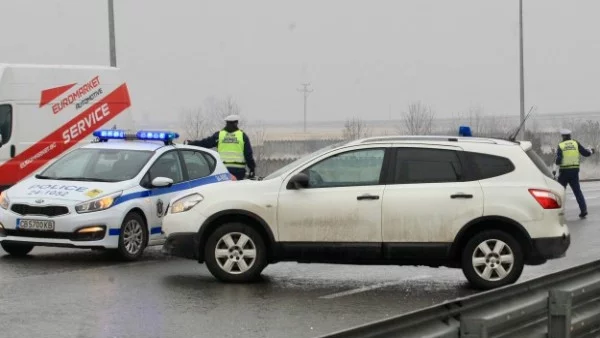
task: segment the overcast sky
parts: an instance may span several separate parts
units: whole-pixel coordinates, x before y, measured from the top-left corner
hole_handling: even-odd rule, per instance
[[[237,99],[246,118],[252,120],[301,121],[303,98],[297,90],[302,82],[311,81],[314,91],[309,98],[309,120],[341,120],[352,115],[368,119],[388,119],[391,110],[394,119],[411,100],[423,100],[442,116],[465,110],[472,105],[482,105],[487,113],[519,115],[518,30],[518,0],[371,0],[309,0],[297,1],[275,0],[232,1],[176,0],[115,0],[117,62],[130,86],[134,109],[157,121],[172,112],[175,117],[182,108],[197,106],[209,95],[231,95]],[[600,0],[524,0],[526,89],[526,106],[537,105],[539,114],[573,111],[600,111]],[[107,12],[107,0],[0,0],[0,63],[109,64]]]

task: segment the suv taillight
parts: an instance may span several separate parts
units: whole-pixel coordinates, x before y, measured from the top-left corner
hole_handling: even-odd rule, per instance
[[[545,209],[557,209],[561,208],[560,198],[555,194],[550,191],[546,190],[534,189],[529,189],[529,191],[539,204]]]

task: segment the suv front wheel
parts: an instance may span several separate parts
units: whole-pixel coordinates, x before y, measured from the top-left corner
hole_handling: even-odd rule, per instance
[[[250,282],[258,279],[262,271],[267,266],[266,246],[261,235],[250,226],[240,223],[226,223],[217,228],[208,238],[205,247],[205,258],[206,266],[213,275],[220,280],[226,282]]]
[[[512,236],[502,231],[496,230],[487,230],[476,234],[468,241],[462,253],[461,264],[464,275],[475,288],[485,290],[496,288],[516,282],[521,275],[524,265],[523,249],[517,240]]]

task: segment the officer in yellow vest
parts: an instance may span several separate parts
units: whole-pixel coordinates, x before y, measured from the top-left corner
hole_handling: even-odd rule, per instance
[[[593,148],[589,150],[585,148],[577,141],[571,139],[571,131],[566,129],[561,129],[562,141],[559,143],[557,151],[555,164],[559,167],[559,173],[558,182],[566,188],[567,184],[570,186],[575,196],[580,209],[580,218],[584,218],[588,214],[585,200],[580,187],[579,176],[580,156],[588,157],[595,152]]]
[[[216,148],[222,160],[229,172],[239,180],[245,179],[246,173],[246,165],[249,169],[248,178],[254,178],[256,166],[250,141],[247,135],[238,128],[239,115],[230,115],[225,118],[226,125],[223,129],[209,137],[201,140],[189,141],[185,141],[186,144],[208,148]]]

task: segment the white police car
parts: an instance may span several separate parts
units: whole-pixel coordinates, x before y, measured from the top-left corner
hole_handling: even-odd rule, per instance
[[[134,134],[129,134],[123,130],[101,130],[94,133],[98,141],[74,150],[49,165],[34,176],[21,181],[0,195],[0,244],[5,251],[12,255],[26,255],[36,246],[72,247],[98,249],[113,249],[124,259],[133,260],[141,256],[147,245],[163,245],[165,238],[161,231],[162,218],[166,211],[172,195],[198,186],[236,179],[227,170],[217,153],[209,149],[172,143],[179,135],[166,131],[140,131]]]

